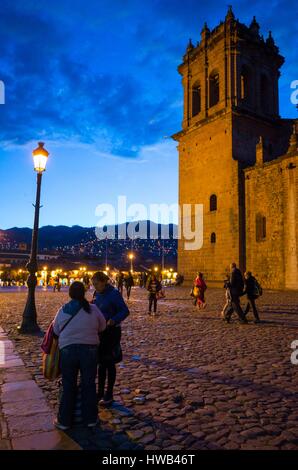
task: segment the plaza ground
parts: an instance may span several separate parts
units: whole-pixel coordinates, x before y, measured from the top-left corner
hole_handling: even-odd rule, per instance
[[[231,449],[298,449],[298,366],[291,363],[291,343],[298,338],[298,292],[274,292],[266,291],[258,303],[262,324],[253,325],[251,313],[249,325],[240,325],[235,317],[229,326],[220,319],[220,312],[224,303],[224,289],[211,289],[207,291],[207,310],[199,311],[193,307],[188,288],[167,288],[166,299],[159,302],[157,317],[150,317],[147,313],[147,293],[144,289],[134,288],[129,303],[131,315],[123,324],[123,340],[124,362],[118,366],[118,376],[115,391],[115,403],[112,408],[100,411],[101,425],[93,432],[77,426],[67,434],[84,449]],[[0,292],[0,325],[14,343],[16,351],[24,362],[28,377],[33,378],[41,389],[51,410],[56,413],[58,400],[58,385],[42,379],[41,368],[40,337],[17,336],[15,326],[20,324],[27,292]],[[60,306],[68,300],[67,292],[56,293],[39,291],[36,299],[40,326],[45,330]],[[9,442],[14,431],[7,426],[5,413],[0,408],[0,422],[2,426],[2,440]],[[0,386],[4,383],[3,372],[0,367]]]

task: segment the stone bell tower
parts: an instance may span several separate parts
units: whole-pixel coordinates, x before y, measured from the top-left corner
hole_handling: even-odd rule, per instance
[[[266,149],[266,160],[271,160],[286,151],[290,130],[289,121],[283,122],[279,116],[278,84],[279,70],[284,61],[277,48],[270,31],[266,41],[260,34],[260,28],[254,16],[250,26],[240,23],[235,17],[230,6],[224,21],[211,31],[205,23],[201,33],[201,40],[195,46],[190,39],[181,65],[177,68],[181,75],[184,94],[184,107],[182,129],[172,137],[178,142],[179,160],[179,204],[203,204],[203,247],[194,251],[185,249],[185,239],[179,240],[178,253],[178,270],[189,280],[194,277],[197,271],[203,271],[208,281],[217,284],[222,281],[230,263],[234,261],[244,270],[246,265],[245,204],[245,189],[243,168],[256,162],[256,147],[261,135]]]

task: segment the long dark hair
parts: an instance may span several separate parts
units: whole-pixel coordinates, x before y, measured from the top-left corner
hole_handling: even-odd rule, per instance
[[[74,281],[71,285],[69,289],[69,295],[72,300],[76,300],[80,302],[82,306],[82,307],[87,313],[91,313],[91,308],[89,303],[85,297],[85,287],[83,283],[79,281]]]

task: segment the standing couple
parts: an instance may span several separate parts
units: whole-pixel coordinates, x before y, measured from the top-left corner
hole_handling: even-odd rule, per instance
[[[104,272],[98,272],[93,275],[92,281],[95,291],[93,300],[90,304],[85,297],[85,289],[83,283],[75,282],[70,286],[69,293],[71,300],[58,311],[54,321],[54,332],[58,337],[63,390],[57,419],[54,424],[58,429],[65,430],[71,427],[76,398],[78,373],[80,372],[80,376],[82,392],[82,412],[84,424],[89,427],[96,426],[98,418],[97,404],[108,406],[113,402],[113,390],[116,379],[116,364],[122,360],[122,354],[120,342],[121,338],[121,322],[129,315],[129,311],[120,293],[109,282],[109,278]],[[96,391],[96,379],[98,371],[98,395]]]

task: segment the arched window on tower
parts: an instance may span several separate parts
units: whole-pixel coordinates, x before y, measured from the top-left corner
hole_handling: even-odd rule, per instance
[[[265,74],[262,74],[261,77],[260,88],[260,92],[261,108],[263,112],[267,114],[271,112],[271,86],[270,82],[268,78]]]
[[[257,214],[256,217],[256,241],[258,242],[266,239],[267,233],[266,221],[266,217],[261,214]]]
[[[219,73],[216,71],[214,71],[210,74],[209,79],[209,107],[211,107],[215,105],[219,102]]]
[[[192,90],[192,117],[193,117],[199,114],[201,110],[201,87],[199,82],[197,82],[193,85]]]
[[[217,196],[214,194],[213,193],[210,197],[210,211],[216,211],[217,209]]]
[[[211,233],[210,241],[212,244],[216,243],[216,235],[213,231],[213,233]]]
[[[241,100],[245,103],[249,104],[251,102],[252,94],[252,75],[250,70],[248,66],[244,65],[243,64],[241,71]]]

